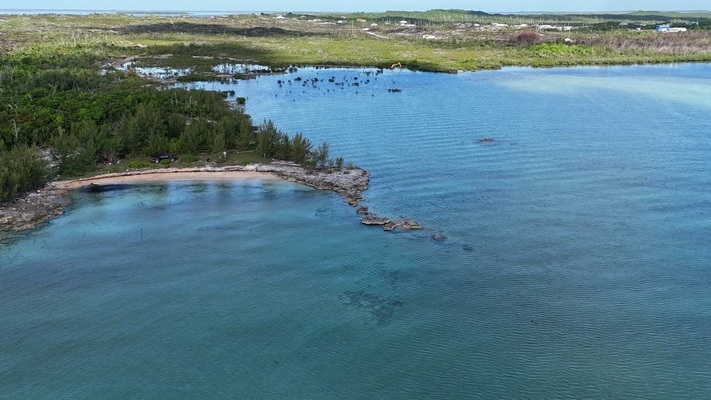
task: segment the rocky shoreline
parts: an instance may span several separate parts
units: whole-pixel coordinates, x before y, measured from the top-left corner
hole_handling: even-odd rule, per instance
[[[13,201],[13,202],[0,205],[0,231],[20,231],[34,228],[39,224],[64,213],[64,208],[68,203],[65,196],[69,190],[61,183],[54,182],[48,184],[45,188],[31,192]]]
[[[270,174],[289,181],[303,184],[321,190],[330,190],[344,197],[344,201],[354,207],[364,201],[362,193],[368,189],[370,174],[366,171],[359,168],[332,170],[311,170],[305,169],[294,163],[282,162],[275,162],[269,165],[253,164],[242,166],[187,168],[170,168],[139,170],[117,173],[113,173],[70,181],[60,181],[49,183],[42,189],[28,193],[12,202],[0,205],[0,231],[20,231],[34,228],[39,224],[64,213],[64,209],[68,204],[67,193],[77,187],[96,185],[92,182],[100,179],[155,175],[158,181],[161,174],[240,172],[256,172]],[[422,229],[420,225],[411,220],[392,221],[388,218],[382,217],[369,213],[367,207],[361,207],[357,213],[366,215],[360,219],[362,224],[372,226],[383,226],[384,230],[390,231],[396,228],[408,229]]]

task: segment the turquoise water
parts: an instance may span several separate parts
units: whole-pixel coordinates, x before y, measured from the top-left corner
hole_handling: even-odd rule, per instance
[[[428,228],[423,232],[391,234],[361,226],[355,214],[337,195],[283,182],[265,181],[178,183],[121,187],[102,193],[75,192],[69,213],[0,247],[0,398],[406,398],[706,398],[711,391],[711,244],[711,139],[711,65],[705,64],[603,68],[520,69],[447,75],[394,71],[375,76],[354,70],[301,70],[292,75],[263,77],[233,85],[207,85],[248,97],[247,110],[257,120],[269,118],[288,133],[300,131],[316,142],[329,139],[333,152],[373,173],[365,204],[378,214],[415,219]],[[336,86],[329,77],[369,80],[369,84]],[[305,87],[293,80],[298,76],[325,80]]]

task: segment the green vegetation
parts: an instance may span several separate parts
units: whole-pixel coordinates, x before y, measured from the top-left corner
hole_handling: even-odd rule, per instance
[[[151,163],[144,161],[133,161],[128,164],[128,168],[137,169],[149,168],[153,166]]]
[[[640,12],[604,15],[584,14],[504,15],[462,10],[433,10],[425,12],[389,12],[377,14],[317,15],[287,14],[284,19],[268,14],[195,18],[154,15],[139,18],[121,14],[69,15],[0,15],[0,201],[42,186],[47,179],[40,148],[61,176],[72,177],[144,163],[150,155],[169,153],[178,155],[181,166],[206,161],[225,163],[268,162],[273,158],[292,160],[313,167],[342,167],[345,160],[329,158],[327,143],[315,146],[300,134],[289,136],[267,121],[256,127],[242,109],[245,99],[240,96],[232,106],[225,102],[227,93],[170,88],[166,83],[216,80],[248,79],[263,69],[217,73],[214,67],[220,64],[259,64],[277,72],[300,65],[391,67],[396,62],[409,69],[448,72],[518,66],[596,65],[696,61],[711,61],[711,13],[676,13]],[[133,67],[124,71],[117,67],[130,60],[136,65],[186,69],[166,80],[138,75]],[[685,33],[659,34],[653,28],[661,22],[688,29]]]
[[[3,152],[0,158],[0,202],[4,202],[12,199],[20,194],[42,187],[47,179],[46,163],[40,158],[37,149],[22,145]]]
[[[8,105],[0,111],[0,201],[8,201],[21,194],[44,185],[49,175],[45,161],[40,157],[38,148],[47,149],[57,173],[63,177],[75,177],[91,173],[104,164],[104,170],[118,171],[119,160],[132,160],[123,164],[132,169],[155,167],[145,159],[153,155],[165,153],[184,155],[182,162],[189,164],[198,160],[200,154],[214,154],[212,161],[227,162],[225,154],[240,151],[247,152],[259,149],[261,158],[253,155],[232,158],[237,162],[251,161],[268,162],[273,158],[306,162],[311,158],[311,143],[300,134],[291,138],[268,121],[255,130],[251,118],[238,107],[231,107],[225,100],[225,94],[207,91],[156,87],[147,80],[132,73],[116,72],[99,73],[97,66],[98,56],[90,51],[72,48],[53,51],[43,48],[28,48],[0,56],[0,103]],[[167,166],[171,160],[165,160],[160,166]]]

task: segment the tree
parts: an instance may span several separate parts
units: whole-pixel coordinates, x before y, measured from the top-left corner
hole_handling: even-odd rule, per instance
[[[61,175],[71,175],[80,170],[80,163],[78,158],[79,150],[79,141],[76,136],[66,132],[60,128],[58,133],[51,142],[51,154],[54,160],[58,165],[58,170]]]
[[[211,129],[208,123],[201,119],[193,119],[181,135],[180,140],[180,146],[183,152],[190,154],[196,154],[205,149],[208,137]]]
[[[279,131],[276,143],[275,150],[275,158],[282,160],[289,160],[291,153],[291,141],[289,137],[286,133]]]
[[[255,148],[255,137],[251,121],[248,119],[242,121],[239,125],[239,130],[237,136],[235,140],[235,146],[238,150],[242,151],[251,150]]]
[[[98,160],[100,133],[96,123],[92,120],[86,120],[72,125],[71,134],[78,139],[78,145],[76,157],[76,170],[87,171],[93,169]]]
[[[224,148],[233,148],[239,129],[239,122],[234,115],[230,115],[224,117],[220,120],[215,128],[216,138],[221,135],[224,139]]]
[[[147,104],[140,104],[136,110],[135,119],[135,129],[133,132],[133,138],[132,142],[136,147],[135,149],[141,148],[152,135],[154,137],[154,141],[158,138],[165,135],[166,129],[160,114],[151,103]]]
[[[179,138],[182,133],[185,129],[186,125],[185,117],[176,113],[172,113],[169,118],[167,125],[167,131],[166,136],[170,139],[175,139]]]
[[[328,142],[324,141],[322,144],[317,147],[316,151],[312,153],[311,158],[318,166],[324,166],[328,163],[329,159],[329,150],[330,146]]]
[[[17,196],[29,191],[42,187],[47,181],[48,175],[46,163],[40,156],[36,148],[21,145],[15,147],[8,151],[0,152],[0,202],[5,202],[11,200]]]
[[[263,157],[273,157],[277,152],[277,147],[282,135],[282,134],[275,126],[270,119],[259,126],[257,138],[257,150],[261,153]]]
[[[170,144],[168,139],[163,133],[154,133],[149,136],[147,141],[144,147],[144,153],[152,155],[156,155],[160,154],[165,153],[169,150]]]
[[[308,139],[304,138],[302,133],[298,133],[291,139],[290,156],[290,160],[299,163],[305,161],[307,156],[310,152],[312,147],[312,143]]]
[[[219,153],[221,154],[226,151],[227,147],[226,146],[226,137],[225,132],[216,132],[212,145],[212,152],[215,153]]]
[[[135,141],[138,134],[137,132],[139,128],[136,120],[132,115],[124,114],[119,121],[116,134],[121,139],[117,142],[121,144],[121,154],[128,154],[138,147],[138,145]]]
[[[112,134],[107,131],[101,138],[99,151],[101,156],[103,160],[111,164],[113,164],[119,161],[120,157],[124,155],[123,152],[124,145],[123,145],[121,137],[115,134]]]

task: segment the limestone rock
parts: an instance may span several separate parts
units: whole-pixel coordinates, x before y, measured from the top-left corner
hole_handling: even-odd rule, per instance
[[[391,222],[389,218],[385,217],[381,217],[374,214],[369,214],[361,218],[361,223],[365,225],[372,226],[382,226],[390,223]]]
[[[416,230],[424,228],[420,225],[420,224],[413,220],[408,219],[404,219],[396,222],[397,226],[398,226],[403,229],[410,230]]]

